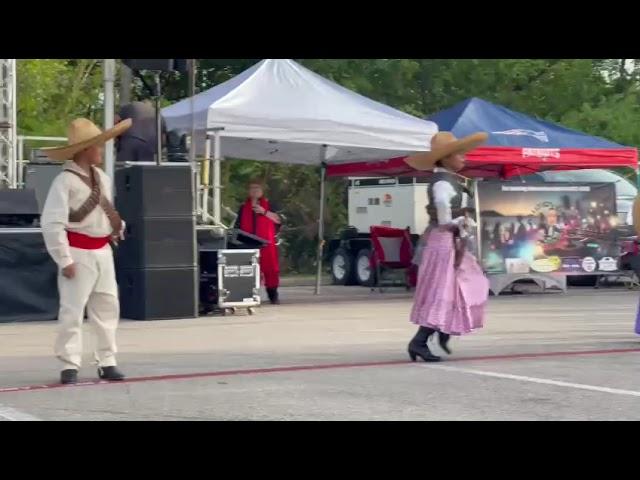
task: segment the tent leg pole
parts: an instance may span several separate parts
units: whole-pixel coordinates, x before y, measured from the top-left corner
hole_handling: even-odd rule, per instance
[[[199,186],[199,175],[197,175],[198,169],[196,159],[196,144],[195,125],[194,106],[196,65],[196,59],[190,59],[188,72],[189,78],[189,93],[190,103],[191,125],[189,152],[189,162],[191,170],[191,181],[194,203],[194,218],[196,218],[195,226],[198,224],[198,212],[199,194],[198,190]],[[194,295],[194,318],[199,317],[200,313],[199,285],[200,281],[200,268],[196,268],[193,275]],[[196,234],[193,238],[193,264],[199,266],[199,248]]]
[[[214,224],[221,225],[221,144],[220,129],[216,129],[214,133],[213,158],[212,173],[213,193],[212,191],[213,203],[213,216]]]
[[[483,256],[482,247],[483,242],[482,235],[482,231],[480,213],[480,204],[478,192],[479,191],[478,184],[478,180],[474,180],[473,187],[474,202],[475,216],[476,228],[477,250],[477,258],[478,262],[482,265],[482,260]]]
[[[208,201],[210,181],[210,168],[212,159],[211,158],[211,138],[209,132],[206,133],[205,150],[205,158],[202,164],[201,174],[202,186],[202,199],[201,203],[202,213],[202,220],[203,224],[207,224],[209,215],[208,212]]]
[[[191,126],[189,150],[189,162],[191,166],[191,174],[192,188],[194,203],[194,215],[196,218],[196,224],[200,221],[199,217],[200,213],[200,199],[199,195],[200,179],[196,157],[196,141],[194,107],[194,102],[196,79],[196,59],[190,59],[188,76],[189,74],[189,92],[190,104]]]
[[[156,88],[155,95],[156,121],[157,143],[156,147],[157,151],[156,161],[157,165],[161,165],[162,161],[162,150],[163,140],[161,105],[162,94],[160,73],[156,71],[155,78],[155,84]]]
[[[320,293],[322,278],[322,265],[324,241],[324,218],[325,196],[326,167],[324,163],[324,156],[326,151],[326,147],[323,147],[323,161],[321,169],[320,188],[320,200],[318,224],[318,239],[317,262],[316,284],[315,291],[315,295],[319,295]]]
[[[195,116],[194,112],[195,108],[196,80],[197,66],[196,59],[190,59],[189,68],[189,93],[190,103],[191,125],[189,155],[189,160],[194,168],[195,170],[196,158],[196,129]]]
[[[115,59],[103,59],[104,102],[104,130],[111,129],[114,125],[115,100],[114,96],[115,67]],[[105,145],[105,171],[113,182],[114,177],[114,140],[109,140]]]

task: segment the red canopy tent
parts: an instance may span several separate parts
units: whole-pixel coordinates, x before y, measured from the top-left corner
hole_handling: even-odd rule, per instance
[[[478,131],[489,132],[488,144],[467,153],[467,168],[461,174],[474,178],[499,178],[506,179],[516,176],[522,176],[546,170],[605,169],[628,167],[636,170],[638,166],[637,150],[555,124],[539,120],[477,98],[471,98],[428,118],[443,131],[450,131],[460,138]],[[407,165],[402,156],[388,160],[369,162],[353,162],[331,165],[327,168],[327,174],[334,177],[355,176],[418,176],[422,174]]]
[[[549,149],[534,149],[507,147],[482,147],[467,153],[467,167],[460,174],[472,178],[495,178],[508,179],[513,177],[529,175],[541,171],[550,170],[607,169],[626,167],[638,170],[638,157],[636,148],[623,148],[607,150]],[[426,173],[411,168],[404,160],[403,156],[383,161],[369,162],[355,162],[331,165],[327,168],[327,176],[332,177],[373,177],[420,176]]]

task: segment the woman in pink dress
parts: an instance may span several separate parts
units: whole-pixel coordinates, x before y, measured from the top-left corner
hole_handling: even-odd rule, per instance
[[[430,337],[437,332],[440,346],[447,353],[451,353],[448,344],[451,335],[463,335],[483,326],[484,308],[488,298],[489,284],[478,262],[465,248],[465,201],[471,196],[458,174],[465,166],[465,153],[487,140],[487,133],[477,133],[459,140],[449,132],[440,132],[432,138],[431,151],[407,158],[406,163],[419,170],[434,170],[429,193],[429,226],[424,235],[426,245],[423,251],[418,273],[418,281],[410,320],[420,328],[407,347],[412,362],[418,357],[427,362],[440,362],[440,357],[432,354],[427,344]]]

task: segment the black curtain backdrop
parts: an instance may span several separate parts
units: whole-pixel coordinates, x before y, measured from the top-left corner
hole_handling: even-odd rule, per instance
[[[13,322],[55,320],[57,317],[59,301],[57,289],[57,281],[58,269],[46,250],[41,232],[37,230],[4,229],[0,228],[0,322]]]

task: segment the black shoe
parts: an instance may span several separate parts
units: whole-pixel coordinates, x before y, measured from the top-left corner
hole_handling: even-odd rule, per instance
[[[75,369],[66,369],[62,371],[61,370],[60,379],[60,383],[63,384],[76,384],[78,380],[78,371]]]
[[[422,358],[424,362],[437,362],[442,361],[440,357],[432,354],[427,346],[422,346],[418,347],[411,344],[409,344],[408,349],[408,353],[411,361],[415,362],[418,357]]]
[[[432,354],[427,346],[427,342],[430,336],[434,334],[435,330],[430,328],[421,326],[416,334],[409,344],[408,347],[408,353],[412,361],[415,362],[417,357],[421,358],[426,362],[436,362],[440,361],[440,357]]]
[[[114,366],[109,366],[105,367],[98,367],[98,374],[99,378],[103,380],[114,381],[121,381],[125,379],[125,375]]]
[[[451,351],[448,345],[451,335],[442,332],[438,332],[438,341],[440,346],[447,354],[451,355]]]
[[[267,293],[269,300],[272,305],[279,305],[280,303],[278,292],[277,288],[267,288]]]

